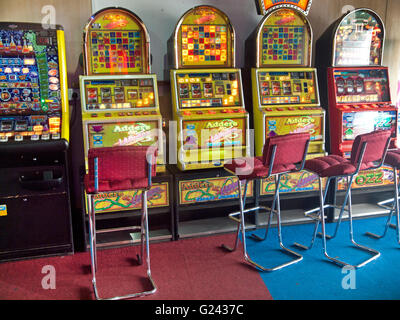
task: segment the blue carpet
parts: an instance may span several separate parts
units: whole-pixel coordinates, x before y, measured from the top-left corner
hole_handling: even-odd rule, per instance
[[[283,242],[286,247],[303,255],[303,260],[280,270],[272,272],[259,272],[273,299],[278,300],[389,300],[400,299],[400,246],[397,242],[396,233],[394,229],[389,228],[385,238],[378,240],[368,237],[364,233],[368,231],[382,235],[386,217],[353,220],[354,237],[356,242],[380,251],[381,255],[378,259],[358,269],[351,271],[342,269],[342,267],[329,261],[323,254],[322,238],[317,237],[311,250],[303,250],[292,245],[295,241],[308,246],[311,240],[314,224],[308,224],[282,227]],[[279,245],[277,237],[277,227],[272,227],[269,231],[267,240],[260,242],[249,237],[250,232],[247,233],[247,246],[250,257],[255,261],[265,267],[269,268],[290,260],[292,258],[279,249]],[[328,254],[333,257],[337,257],[351,264],[357,264],[370,257],[365,251],[357,250],[351,243],[349,233],[349,221],[343,221],[335,238],[327,241]],[[333,234],[336,224],[330,223],[326,228],[328,234]],[[265,229],[259,229],[253,232],[260,236],[264,235]]]

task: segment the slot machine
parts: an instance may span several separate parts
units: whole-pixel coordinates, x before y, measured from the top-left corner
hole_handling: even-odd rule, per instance
[[[67,90],[67,77],[64,32],[61,26],[45,28],[41,24],[10,22],[0,22],[0,152],[2,156],[0,160],[0,221],[2,229],[0,233],[0,260],[9,260],[36,256],[73,253],[72,225],[69,192],[67,153],[69,141],[69,108]]]
[[[89,148],[137,145],[146,146],[157,146],[158,150],[157,167],[157,176],[153,180],[153,185],[148,197],[148,206],[153,217],[158,213],[165,217],[165,213],[170,213],[170,176],[166,170],[164,160],[165,153],[164,148],[163,123],[159,102],[157,80],[156,75],[151,73],[150,58],[150,40],[146,27],[140,18],[131,11],[121,8],[105,8],[93,14],[86,26],[84,32],[84,65],[85,75],[80,76],[80,85],[85,163],[86,171],[88,167],[87,156]],[[99,193],[94,199],[95,212],[103,217],[98,221],[104,221],[105,226],[117,217],[133,217],[142,206],[140,191],[136,190],[128,190],[123,192]],[[159,239],[172,237],[171,231],[161,230]],[[122,236],[111,244],[125,243]],[[108,241],[99,238],[99,245],[107,245]]]
[[[249,115],[245,108],[242,84],[241,70],[235,67],[235,32],[227,15],[213,6],[199,5],[185,12],[180,18],[168,43],[169,76],[170,76],[173,119],[176,123],[176,155],[177,165],[173,167],[176,184],[176,214],[179,220],[179,212],[190,210],[225,206],[238,198],[237,180],[228,175],[223,168],[224,163],[233,159],[249,155]],[[204,233],[220,232],[220,228],[212,221],[209,225],[206,221]],[[199,234],[191,231],[181,232],[180,236]],[[227,223],[224,215],[221,225],[224,229]],[[248,191],[249,199],[253,194],[252,185]],[[170,158],[173,150],[170,146]],[[183,230],[182,223],[179,230]]]
[[[325,110],[321,107],[316,69],[311,67],[313,34],[311,26],[305,14],[311,5],[311,1],[305,3],[302,11],[294,5],[285,3],[273,6],[266,6],[268,1],[261,2],[267,10],[255,30],[246,41],[246,59],[249,63],[246,69],[250,70],[253,112],[255,135],[255,150],[256,156],[261,156],[266,138],[278,135],[283,135],[291,133],[309,132],[311,136],[307,159],[325,155]],[[313,174],[305,171],[284,176],[281,185],[281,193],[314,192],[318,190],[318,183]],[[260,196],[267,196],[273,194],[275,187],[272,179],[265,179],[261,181]]]
[[[186,12],[179,21],[169,42],[173,45],[173,67],[170,71],[172,101],[173,105],[173,117],[177,124],[178,139],[177,144],[177,161],[178,167],[181,171],[221,167],[227,160],[248,155],[248,139],[245,132],[249,127],[249,116],[245,109],[240,69],[235,68],[235,32],[228,18],[222,11],[210,6],[198,6]]]
[[[396,147],[397,131],[397,107],[392,104],[390,93],[388,68],[382,65],[382,60],[385,36],[385,30],[384,25],[378,14],[369,9],[361,8],[345,14],[329,27],[317,42],[320,57],[318,63],[321,67],[321,83],[327,81],[327,94],[325,98],[329,105],[330,145],[330,152],[349,158],[354,139],[357,135],[377,130],[391,130],[392,136],[390,148]],[[353,188],[381,187],[393,183],[393,178],[388,168],[383,167],[358,176],[353,183]],[[345,181],[338,180],[338,190],[345,190]]]

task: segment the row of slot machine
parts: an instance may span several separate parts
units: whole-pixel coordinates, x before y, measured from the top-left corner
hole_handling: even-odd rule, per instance
[[[307,131],[312,134],[307,159],[325,155],[327,151],[348,156],[355,136],[372,130],[387,129],[393,132],[392,148],[397,137],[397,110],[390,101],[388,70],[381,66],[384,38],[384,26],[378,15],[370,9],[355,10],[342,17],[325,33],[334,38],[333,43],[320,45],[332,48],[332,53],[320,52],[319,56],[332,56],[333,64],[319,63],[319,69],[327,70],[327,74],[319,75],[320,79],[328,79],[329,97],[320,94],[317,68],[312,67],[312,54],[313,32],[307,16],[312,1],[303,1],[301,7],[283,2],[260,1],[259,8],[264,16],[246,43],[246,63],[250,64],[251,102],[246,106],[245,91],[241,70],[235,66],[235,31],[226,14],[212,6],[197,6],[185,12],[179,20],[168,42],[168,57],[173,119],[176,123],[175,134],[169,129],[169,139],[176,141],[176,146],[168,150],[176,156],[175,184],[156,181],[150,194],[149,208],[168,207],[170,194],[175,193],[175,210],[207,204],[232,200],[238,197],[237,181],[216,171],[226,162],[239,157],[249,156],[252,143],[249,129],[254,128],[255,156],[261,156],[265,139],[270,136]],[[85,150],[99,146],[143,145],[158,144],[160,152],[158,171],[162,177],[166,170],[166,149],[162,118],[157,95],[157,78],[150,72],[149,53],[149,38],[145,26],[134,13],[120,9],[106,8],[94,15],[85,30],[85,76],[81,77],[82,114]],[[280,184],[282,192],[288,194],[315,194],[318,187],[317,178],[310,173],[304,171],[285,176]],[[132,201],[138,194],[133,190],[122,194],[99,194],[95,204],[98,213],[113,212],[140,206],[139,202]],[[377,188],[394,182],[388,171],[384,168],[358,177],[354,183],[354,188]],[[256,194],[269,200],[274,191],[272,179],[263,179],[255,192],[253,183],[247,191],[248,198],[254,198]],[[343,190],[346,182],[338,180],[337,190]]]
[[[176,145],[168,150],[175,155],[177,172],[189,172],[188,178],[173,182],[168,177],[166,131],[160,108],[157,77],[151,70],[150,39],[144,22],[131,11],[121,8],[105,8],[92,15],[84,30],[84,75],[80,76],[81,110],[85,168],[88,168],[87,153],[90,148],[132,145],[158,145],[157,176],[148,197],[150,209],[172,210],[174,197],[180,207],[238,199],[237,180],[221,175],[216,170],[232,159],[251,155],[251,136],[248,130],[254,128],[255,155],[260,157],[265,139],[271,136],[306,131],[312,133],[308,158],[326,155],[325,141],[329,141],[329,152],[348,156],[356,135],[378,129],[392,130],[392,148],[397,138],[397,108],[392,105],[390,98],[388,69],[381,66],[384,40],[384,25],[376,13],[368,9],[358,9],[343,15],[317,42],[317,62],[319,69],[311,67],[313,32],[307,16],[312,1],[291,2],[263,0],[258,5],[263,17],[246,43],[246,62],[250,71],[251,104],[246,105],[244,80],[235,60],[235,31],[227,15],[213,6],[201,5],[188,10],[179,20],[168,43],[168,55],[173,119],[176,124],[175,136],[169,127],[169,139],[176,139]],[[0,148],[12,150],[15,146],[46,148],[48,153],[58,140],[68,146],[69,134],[69,118],[66,77],[64,38],[61,28],[48,30],[29,24],[1,24],[0,32]],[[136,189],[122,192],[99,194],[95,200],[96,214],[111,215],[140,208],[140,195]],[[317,178],[306,172],[286,176],[281,183],[282,192],[301,194],[318,191]],[[388,171],[383,168],[356,179],[354,188],[380,187],[394,182]],[[269,199],[274,190],[271,179],[264,179],[255,193],[253,186],[247,190],[250,198],[258,194]],[[11,216],[10,207],[4,198],[0,203],[0,216]],[[56,179],[46,170],[42,178],[48,183]],[[339,180],[338,189],[344,189],[344,182]],[[201,172],[208,172],[204,179]]]

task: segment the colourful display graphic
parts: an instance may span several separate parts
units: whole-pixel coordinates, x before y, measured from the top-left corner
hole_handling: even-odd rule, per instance
[[[336,99],[337,103],[363,103],[386,102],[390,102],[390,91],[387,68],[372,68],[370,69],[344,70],[335,69],[334,74],[334,78],[336,90]]]
[[[232,44],[232,31],[227,17],[213,8],[205,6],[196,7],[192,12],[185,16],[179,29],[178,42],[179,49],[180,63],[183,67],[190,66],[231,66]]]
[[[310,32],[307,25],[307,20],[294,11],[289,9],[282,9],[272,13],[264,23],[261,33],[260,46],[260,56],[262,65],[308,65],[309,53]]]
[[[216,119],[183,121],[183,150],[198,149],[202,149],[230,147],[237,147],[245,145],[246,125],[245,118],[236,118],[232,119]]]
[[[286,174],[282,175],[280,183],[279,192],[282,193],[300,192],[319,191],[319,182],[318,175],[307,171],[295,172],[297,173]],[[275,191],[275,182],[273,177],[271,177],[266,179],[262,179],[260,187],[260,195],[272,195]],[[323,188],[325,188],[326,180],[327,179],[323,179]]]
[[[143,28],[136,18],[121,10],[108,10],[94,17],[87,28],[86,43],[87,57],[89,65],[89,74],[116,74],[139,73],[145,73],[145,67],[143,59],[145,42],[145,38]]]
[[[179,108],[214,107],[225,107],[242,106],[241,87],[239,71],[225,72],[208,72],[194,71],[176,73],[178,90]]]
[[[24,139],[37,140],[59,139],[61,130],[61,91],[57,36],[57,30],[43,30],[38,31],[30,30],[0,30],[0,141],[4,142],[13,139],[17,141],[23,141]]]
[[[221,177],[217,178],[212,178],[183,181],[179,181],[179,204],[190,204],[202,202],[211,202],[215,201],[236,199],[239,197],[238,186],[238,180],[234,177]],[[253,181],[249,181],[246,196],[251,198],[253,195]],[[244,192],[244,186],[242,186],[242,192]]]
[[[155,107],[155,91],[153,78],[123,79],[109,80],[105,79],[85,80],[84,84],[86,97],[86,111],[92,111],[97,110],[101,111],[121,109]]]
[[[380,19],[372,11],[361,9],[349,14],[341,23],[338,28],[335,40],[334,66],[348,66],[379,65],[381,64],[383,44],[384,34],[384,29]]]
[[[378,130],[392,130],[392,137],[396,137],[397,117],[397,111],[367,111],[365,112],[355,112],[343,113],[342,126],[342,137],[343,141],[354,140],[357,135],[363,134]]]
[[[298,71],[260,71],[258,74],[259,88],[259,92],[262,105],[278,105],[301,104],[317,104],[318,102],[315,74],[313,71],[302,72]]]
[[[117,192],[101,193],[94,195],[94,201],[95,213],[106,213],[110,212],[140,209],[142,208],[142,190],[129,190],[127,191]],[[154,183],[146,196],[148,197],[147,202],[149,208],[152,208],[169,206],[169,197],[168,182],[163,183]]]
[[[307,15],[311,6],[312,0],[257,0],[261,13],[265,15],[268,10],[280,7],[295,7],[299,10],[306,15]]]
[[[159,132],[158,125],[158,121],[148,121],[138,122],[128,121],[130,122],[96,123],[89,123],[87,126],[88,148],[122,146],[137,145],[148,146],[157,144]]]
[[[355,178],[352,184],[352,189],[370,187],[375,187],[389,185],[394,184],[393,169],[389,167],[383,166],[381,168],[374,170],[367,170],[363,171],[358,175]],[[338,179],[337,190],[347,190],[347,183],[345,178]]]
[[[306,116],[293,115],[277,116],[276,117],[270,116],[266,117],[266,137],[272,137],[278,135],[282,135],[294,133],[308,132],[311,136],[311,141],[323,141],[324,126],[323,128],[324,118],[322,113],[314,115]]]

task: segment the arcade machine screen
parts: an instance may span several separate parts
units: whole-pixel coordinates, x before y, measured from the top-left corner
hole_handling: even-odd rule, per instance
[[[336,100],[339,108],[343,109],[342,120],[342,141],[353,141],[357,135],[377,130],[391,130],[393,139],[396,135],[397,111],[381,109],[390,105],[390,97],[387,68],[369,68],[353,70],[340,68],[334,71],[334,77],[336,92]]]
[[[2,29],[0,33],[0,142],[15,141],[31,141],[61,139],[61,121],[63,109],[62,105],[65,93],[62,88],[64,80],[60,76],[60,65],[57,35],[56,30],[41,30],[39,31]]]
[[[357,66],[380,65],[383,45],[383,28],[382,26],[375,16],[368,11],[358,10],[353,13],[349,14],[340,24],[336,32],[334,66]]]
[[[175,45],[179,47],[177,59],[179,60],[179,64],[182,68],[199,67],[228,67],[232,65],[232,54],[233,48],[232,31],[229,22],[226,17],[220,14],[210,7],[203,6],[199,8],[194,9],[192,13],[186,16],[181,23],[176,39],[177,43]]]
[[[86,27],[85,37],[86,75],[144,73],[148,73],[148,63],[144,57],[149,53],[146,44],[147,41],[141,25],[122,10],[117,9],[98,14],[92,18],[92,22]]]
[[[310,34],[305,18],[301,16],[292,10],[288,9],[281,9],[271,14],[260,31],[261,43],[259,47],[259,55],[261,66],[274,65],[307,65],[310,58],[310,49],[309,45],[310,39]]]

